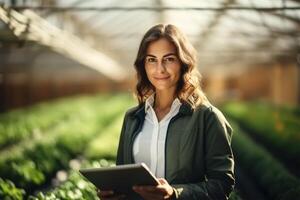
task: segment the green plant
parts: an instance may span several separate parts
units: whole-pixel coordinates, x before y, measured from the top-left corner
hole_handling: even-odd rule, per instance
[[[76,170],[71,170],[69,173],[68,180],[63,183],[59,186],[53,190],[46,193],[39,192],[36,196],[31,196],[30,195],[29,200],[58,200],[56,199],[65,200],[91,200],[98,199],[95,186],[93,185],[80,175],[78,171]],[[89,161],[91,162],[85,161],[83,165],[81,166],[90,167],[105,167],[111,165],[115,162],[102,159],[98,161]]]
[[[21,187],[27,189],[34,188],[35,186],[43,184],[48,179],[58,170],[67,168],[69,160],[83,152],[87,143],[91,140],[106,126],[118,116],[122,114],[128,105],[129,99],[127,95],[116,95],[116,96],[105,99],[105,101],[99,101],[95,99],[93,104],[90,104],[82,109],[79,115],[72,117],[58,125],[40,138],[27,146],[21,147],[17,146],[15,150],[9,151],[4,154],[2,153],[0,159],[1,177],[9,178]]]
[[[14,183],[8,180],[3,180],[1,177],[0,180],[0,199],[3,200],[23,200],[23,196],[25,195],[25,191],[21,189],[15,187]]]
[[[65,120],[79,112],[80,112],[82,106],[92,103],[95,99],[95,97],[89,96],[81,96],[76,98],[65,98],[57,100],[50,102],[46,102],[35,105],[30,107],[14,110],[8,113],[0,114],[0,148],[4,148],[8,146],[13,144],[15,145],[25,139],[29,138],[29,142],[32,137],[39,137],[46,130]],[[105,98],[105,96],[99,96],[96,98]]]
[[[232,126],[235,133],[232,142],[234,154],[236,158],[239,162],[243,170],[247,172],[259,186],[261,188],[262,188],[270,199],[280,199],[284,196],[294,197],[290,199],[296,199],[300,191],[300,181],[295,177],[288,172],[276,158],[273,158],[271,154],[267,152],[264,148],[252,141],[251,138],[244,133],[235,122],[231,121],[230,123]]]
[[[281,160],[287,163],[292,163],[292,169],[295,165],[298,169],[300,166],[300,160],[298,159],[300,152],[299,144],[300,142],[300,120],[299,116],[295,114],[291,108],[288,109],[277,106],[270,104],[259,102],[231,102],[223,105],[222,109],[225,113],[228,116],[239,123],[251,136],[255,138],[275,154],[278,155]],[[295,111],[298,108],[294,108]]]

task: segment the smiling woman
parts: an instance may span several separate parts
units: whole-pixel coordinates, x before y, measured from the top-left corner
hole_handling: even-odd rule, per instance
[[[173,25],[165,25],[160,24],[151,28],[145,35],[141,42],[135,63],[135,68],[137,72],[137,78],[138,80],[136,89],[137,89],[136,95],[140,103],[144,102],[155,90],[155,86],[153,80],[157,80],[167,78],[168,73],[173,73],[178,68],[179,72],[177,73],[178,79],[176,83],[175,91],[171,91],[178,94],[180,98],[185,100],[187,102],[194,108],[203,101],[207,101],[207,99],[200,87],[201,76],[197,68],[196,63],[197,58],[195,49],[179,29]],[[150,75],[149,77],[150,70],[152,73],[156,69],[165,71],[156,72],[155,79]]]
[[[151,84],[155,87],[157,95],[159,92],[161,97],[163,93],[167,96],[171,95],[172,99],[175,93],[178,80],[180,76],[180,71],[181,65],[176,56],[176,50],[175,46],[166,39],[162,38],[152,43],[148,46],[146,58],[145,65],[146,74]]]
[[[161,183],[157,186],[133,186],[134,193],[128,195],[120,194],[114,194],[114,191],[99,191],[100,200],[124,199],[136,200],[141,199],[151,200],[168,199],[196,200],[201,199],[227,199],[233,189],[234,183],[234,162],[231,145],[232,128],[220,111],[210,103],[202,91],[200,85],[200,74],[197,69],[195,50],[178,28],[173,25],[160,24],[151,28],[145,35],[141,42],[135,64],[137,75],[136,95],[138,100],[138,106],[130,109],[126,112],[120,137],[116,165],[136,163],[145,163]]]

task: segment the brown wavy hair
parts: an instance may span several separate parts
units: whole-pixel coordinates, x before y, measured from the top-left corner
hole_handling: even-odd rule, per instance
[[[158,40],[162,38],[165,38],[173,44],[176,48],[176,53],[181,63],[181,74],[177,86],[176,91],[176,95],[181,101],[186,102],[191,105],[192,109],[208,100],[205,95],[201,88],[200,81],[201,83],[201,75],[196,66],[197,60],[196,52],[194,48],[190,42],[186,38],[182,32],[175,26],[171,24],[158,24],[149,29],[145,34],[140,44],[136,59],[134,63],[135,69],[137,73],[137,82],[135,90],[135,95],[138,100],[139,105],[143,104],[145,101],[155,90],[154,86],[152,85],[147,76],[145,69],[145,61],[147,49],[150,43]]]

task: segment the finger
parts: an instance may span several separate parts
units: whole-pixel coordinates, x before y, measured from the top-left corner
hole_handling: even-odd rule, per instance
[[[159,185],[154,187],[152,186],[146,186],[142,188],[144,190],[148,192],[159,193],[163,195],[167,194],[167,190],[166,185]]]
[[[165,180],[167,179],[162,178],[158,178],[159,183],[163,185],[166,184],[167,184],[169,183]]]
[[[143,191],[154,192],[156,191],[156,186],[135,186],[134,185],[133,190]]]
[[[151,189],[149,192],[149,188],[143,187],[136,187],[134,190],[135,192],[139,194],[145,199],[164,199],[163,197],[167,195],[166,191],[154,190]]]
[[[134,191],[139,192],[155,193],[159,195],[166,195],[167,193],[166,188],[163,186],[134,186],[133,189]]]
[[[159,178],[158,181],[159,181],[161,185],[158,185],[157,188],[160,189],[162,189],[160,190],[166,192],[167,197],[168,196],[171,196],[172,195],[174,191],[173,189],[169,184],[167,180],[163,178]]]

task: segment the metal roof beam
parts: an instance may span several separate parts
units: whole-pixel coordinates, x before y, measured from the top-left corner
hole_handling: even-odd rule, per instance
[[[87,67],[99,72],[106,76],[112,80],[118,81],[123,80],[126,76],[126,71],[112,59],[108,56],[101,52],[94,49],[89,46],[83,41],[76,36],[59,29],[52,25],[42,18],[31,11],[27,10],[22,13],[11,9],[7,9],[0,5],[0,19],[4,21],[17,37],[26,40],[32,41],[44,46],[48,47],[55,51],[80,63]]]
[[[97,11],[105,12],[120,11],[124,11],[122,12],[133,11],[141,10],[144,11],[149,11],[153,12],[154,11],[159,12],[162,10],[186,11],[192,10],[195,11],[200,11],[219,12],[231,10],[238,10],[243,11],[241,10],[250,11],[259,11],[270,12],[286,10],[300,10],[300,6],[292,6],[294,7],[289,6],[281,7],[283,6],[275,7],[257,7],[255,8],[247,6],[231,6],[223,7],[225,6],[215,7],[156,7],[143,6],[129,7],[121,7],[117,6],[103,7],[95,7],[87,6],[83,7],[73,6],[65,6],[61,7],[55,6],[9,6],[9,8],[17,10],[22,10],[26,9],[35,10],[50,10],[53,12],[74,12]],[[231,0],[226,0],[229,1]]]
[[[217,27],[218,26],[220,22],[222,17],[226,14],[226,10],[222,10],[222,11],[216,13],[214,17],[210,22],[207,27],[204,31],[200,32],[199,36],[199,40],[195,43],[195,48],[199,50],[202,49],[205,44],[209,41],[209,37],[211,36],[213,31],[214,31],[215,27]],[[226,0],[222,3],[222,7],[226,7],[225,8],[234,3],[235,3],[236,0]]]

